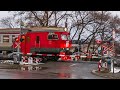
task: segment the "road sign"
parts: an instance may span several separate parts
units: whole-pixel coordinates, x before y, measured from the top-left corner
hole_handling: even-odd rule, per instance
[[[109,47],[103,45],[102,46],[104,49],[104,51],[102,52],[111,51],[113,52],[113,45]]]

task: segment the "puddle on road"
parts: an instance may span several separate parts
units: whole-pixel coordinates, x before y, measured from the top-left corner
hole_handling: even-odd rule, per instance
[[[12,70],[13,69],[25,71],[38,70],[39,71],[40,70],[44,70],[49,68],[47,67],[43,67],[36,65],[21,65],[23,66],[17,65],[2,65],[1,67],[0,65],[0,69],[11,69]]]
[[[58,73],[58,77],[61,78],[71,78],[71,74],[69,73]]]
[[[69,79],[67,78],[72,79],[77,79],[77,75],[76,75],[72,73],[59,73],[51,72],[51,74],[53,74],[57,76],[57,78],[64,79]]]
[[[48,67],[35,66],[21,66],[21,68],[20,69],[24,71],[33,71],[38,70],[36,71],[48,69]]]

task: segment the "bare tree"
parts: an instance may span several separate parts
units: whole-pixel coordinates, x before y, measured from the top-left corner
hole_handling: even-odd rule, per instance
[[[9,17],[5,18],[4,18],[0,21],[2,26],[6,27],[13,28],[17,26],[18,26],[17,20],[19,20],[19,16],[22,17],[22,20],[25,24],[26,22],[26,27],[37,26],[57,26],[55,27],[64,26],[62,27],[67,26],[70,32],[72,37],[71,38],[72,40],[77,39],[79,41],[82,39],[83,39],[83,43],[87,41],[88,43],[87,51],[89,51],[90,46],[93,45],[93,52],[96,52],[94,51],[98,49],[94,47],[95,45],[95,40],[97,39],[106,40],[110,40],[112,36],[112,30],[114,29],[118,31],[120,30],[120,18],[117,16],[112,16],[110,12],[106,11],[14,11],[12,12],[14,17],[14,18]],[[117,36],[119,37],[120,35],[118,34]],[[77,42],[79,43],[81,42]]]
[[[16,11],[18,12],[14,12],[14,16],[16,17],[17,16],[21,16],[21,14],[24,18],[22,19],[26,19],[24,20],[28,22],[25,22],[29,25],[28,26],[30,25],[31,27],[31,25],[36,26],[60,26],[60,24],[64,22],[62,22],[66,17],[64,16],[67,16],[67,11]],[[54,20],[55,23],[53,23]],[[33,24],[28,24],[31,23]]]
[[[14,22],[14,18],[12,17],[5,17],[1,19],[0,22],[2,27],[9,28],[13,28],[17,27],[16,23]]]

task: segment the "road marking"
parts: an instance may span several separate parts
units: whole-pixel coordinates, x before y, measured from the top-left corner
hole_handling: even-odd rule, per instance
[[[71,66],[75,66],[77,64],[71,64],[73,65],[69,65]]]

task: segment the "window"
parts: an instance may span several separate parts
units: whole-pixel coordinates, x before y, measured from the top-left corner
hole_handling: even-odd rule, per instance
[[[58,35],[53,33],[51,34],[52,33],[48,34],[48,39],[51,40],[58,40]]]
[[[58,35],[57,34],[53,34],[53,39],[58,39]]]
[[[52,39],[52,35],[48,35],[48,39]]]
[[[36,43],[39,43],[39,36],[37,36],[36,39]]]
[[[3,43],[7,42],[8,44],[9,42],[9,35],[3,35]]]
[[[15,39],[15,35],[12,35],[12,41],[13,43]]]
[[[61,35],[62,40],[71,40],[70,37],[70,35]]]
[[[70,38],[70,35],[67,35],[68,40],[72,40]]]
[[[65,35],[61,35],[61,39],[63,40],[67,40],[67,36]]]

